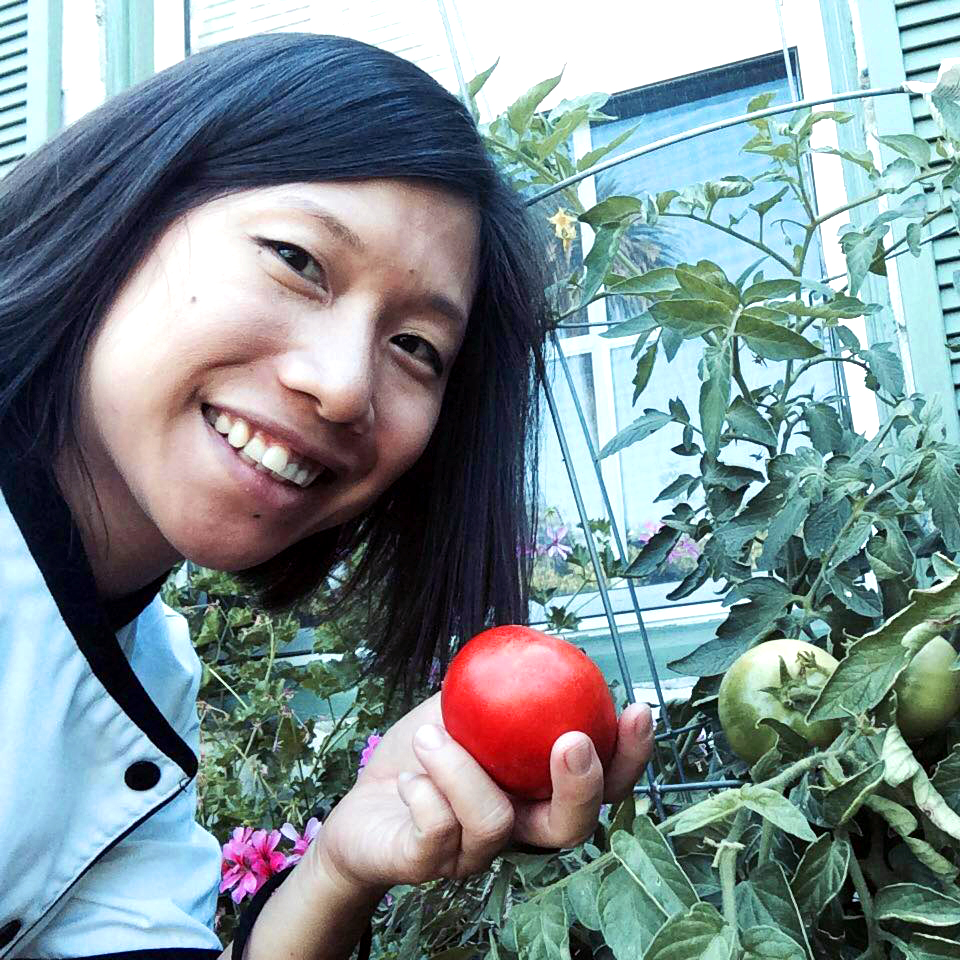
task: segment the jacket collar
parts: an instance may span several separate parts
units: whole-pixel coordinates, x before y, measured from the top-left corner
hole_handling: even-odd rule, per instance
[[[99,597],[93,573],[83,548],[79,530],[49,471],[35,460],[11,456],[0,460],[0,489],[65,623],[94,674],[121,708],[154,745],[180,766],[189,778],[195,777],[198,767],[197,758],[149,697],[122,651],[115,631],[138,615],[156,596],[165,578],[160,578],[133,594],[115,601],[105,602]]]

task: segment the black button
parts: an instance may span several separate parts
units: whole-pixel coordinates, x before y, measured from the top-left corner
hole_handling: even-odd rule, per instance
[[[15,938],[21,928],[22,924],[20,920],[15,919],[0,927],[0,947],[5,947]]]
[[[148,761],[136,761],[125,772],[125,782],[130,789],[141,791],[150,790],[158,784],[161,778],[161,771],[155,763]]]

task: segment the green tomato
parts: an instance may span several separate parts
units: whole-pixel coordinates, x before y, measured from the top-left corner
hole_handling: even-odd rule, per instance
[[[938,635],[925,644],[915,655],[894,685],[897,696],[897,724],[905,739],[917,739],[941,730],[960,709],[960,673],[950,669],[957,656],[953,647],[944,637]]]
[[[721,724],[733,751],[751,765],[776,744],[776,733],[766,725],[758,725],[761,719],[770,718],[788,726],[812,745],[823,747],[833,742],[841,728],[836,720],[807,723],[804,718],[811,704],[837,665],[836,659],[818,647],[798,639],[778,639],[761,643],[740,656],[726,672],[720,684],[718,708]],[[790,677],[786,684],[782,683],[781,663]]]

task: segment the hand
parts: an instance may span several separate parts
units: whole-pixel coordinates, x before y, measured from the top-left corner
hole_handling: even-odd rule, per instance
[[[557,739],[551,753],[552,798],[536,802],[520,801],[504,793],[464,749],[443,730],[438,693],[411,711],[388,731],[350,792],[332,812],[308,853],[326,873],[358,889],[388,888],[398,883],[420,883],[441,877],[459,879],[484,870],[511,839],[544,847],[571,847],[588,838],[595,830],[601,802],[617,802],[629,795],[652,751],[652,722],[648,706],[631,705],[619,718],[617,747],[605,778],[592,742],[582,733],[570,732]]]

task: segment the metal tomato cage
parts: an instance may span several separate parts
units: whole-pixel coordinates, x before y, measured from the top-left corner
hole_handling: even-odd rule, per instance
[[[799,100],[790,58],[784,42],[784,61],[793,102],[689,129],[616,156],[553,185],[526,200],[529,207],[602,171],[670,145],[755,119],[788,113],[829,103],[908,93],[902,85],[832,94],[824,98]],[[646,785],[638,785],[636,792],[649,795],[660,816],[665,816],[661,796],[666,793],[687,795],[701,791],[742,786],[742,781],[723,779],[691,781],[685,777],[677,742],[679,736],[703,730],[709,720],[672,728],[641,608],[632,579],[627,576],[626,583],[659,706],[659,716],[664,728],[656,737],[656,741],[668,743],[673,756],[677,783],[658,783],[652,761],[646,768]],[[551,384],[545,375],[541,384],[550,413],[586,542],[628,703],[636,700],[630,672],[609,592],[609,585],[593,538],[579,480]],[[627,565],[628,556],[603,477],[598,452],[593,442],[580,398],[555,327],[550,333],[553,348],[570,392],[580,429],[584,438],[620,562]]]

